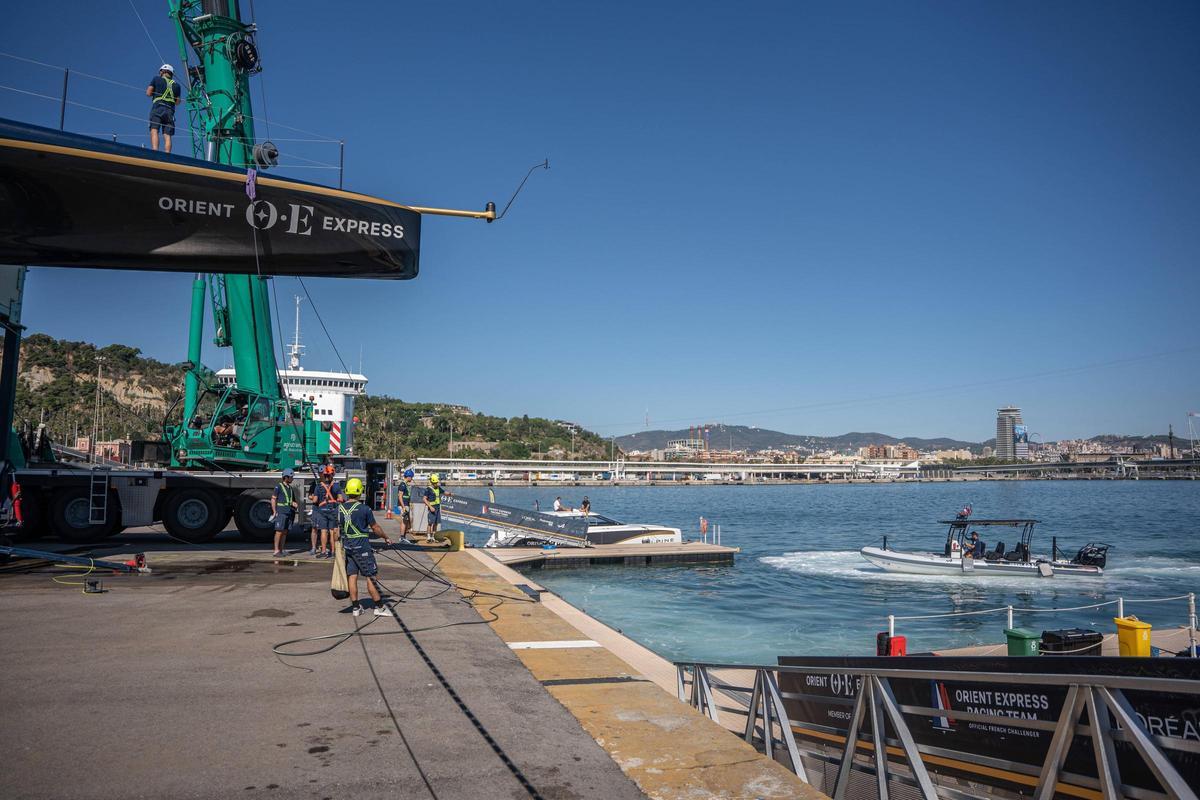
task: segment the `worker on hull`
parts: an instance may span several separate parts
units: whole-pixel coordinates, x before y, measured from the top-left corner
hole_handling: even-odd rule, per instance
[[[287,536],[298,509],[298,502],[293,485],[294,471],[290,468],[283,470],[281,482],[274,489],[271,499],[272,515],[271,519],[274,524],[274,550],[273,555],[278,556],[283,555]]]
[[[373,549],[370,544],[370,533],[374,532],[388,544],[393,544],[376,520],[369,506],[360,502],[364,490],[362,480],[352,477],[346,483],[345,490],[346,502],[339,506],[340,528],[334,532],[336,542],[339,537],[344,546],[348,583],[347,587],[354,617],[359,616],[363,610],[358,601],[358,576],[362,575],[366,580],[367,590],[375,605],[374,616],[395,616],[383,603],[376,579],[378,568]]]
[[[175,115],[176,109],[182,98],[182,88],[173,78],[174,69],[169,63],[160,66],[159,74],[152,79],[146,90],[146,96],[153,98],[149,119],[151,149],[157,151],[159,146],[160,131],[164,141],[164,152],[170,153],[172,149],[172,138],[175,132]]]
[[[335,468],[331,463],[322,468],[320,479],[309,496],[309,501],[313,504],[311,546],[310,554],[318,558],[330,558],[332,554],[330,548],[332,539],[340,524],[338,507],[345,499],[342,486],[334,480]]]

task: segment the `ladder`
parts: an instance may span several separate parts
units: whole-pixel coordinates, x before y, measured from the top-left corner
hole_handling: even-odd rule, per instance
[[[92,470],[90,477],[89,510],[89,525],[103,525],[108,517],[109,471],[105,470]]]

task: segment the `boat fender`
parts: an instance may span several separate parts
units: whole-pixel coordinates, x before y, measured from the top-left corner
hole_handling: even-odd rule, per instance
[[[1044,561],[1040,561],[1037,565],[1038,572],[1040,577],[1053,577],[1054,573],[1052,566],[1048,563]]]
[[[961,560],[962,570],[965,572],[970,572],[974,571],[974,559],[969,556],[964,556]]]

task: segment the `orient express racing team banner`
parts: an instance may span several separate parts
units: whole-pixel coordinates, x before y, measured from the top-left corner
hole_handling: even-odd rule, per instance
[[[943,676],[936,680],[891,678],[890,683],[898,703],[942,710],[944,714],[932,717],[904,715],[916,744],[948,751],[941,758],[925,760],[927,769],[1026,794],[1031,793],[1054,732],[1005,725],[1005,719],[1058,721],[1068,688],[1031,685],[1015,675],[1012,683],[978,683],[953,679],[956,671],[1090,675],[1101,674],[1200,680],[1200,661],[1183,658],[1110,658],[1067,656],[979,658],[917,656],[891,659],[779,657],[781,666],[863,667],[926,670]],[[798,724],[814,726],[821,741],[845,739],[860,686],[858,680],[844,675],[780,672],[779,683],[790,718]],[[1125,695],[1148,731],[1153,735],[1200,745],[1200,696],[1126,691]],[[1122,783],[1155,792],[1163,791],[1131,743],[1114,742]],[[1089,738],[1075,737],[1063,767],[1063,772],[1095,777],[1096,762]],[[1200,754],[1163,747],[1164,753],[1190,786],[1200,786]],[[995,721],[981,722],[957,719],[955,711],[992,716]],[[1031,768],[1023,771],[995,767],[993,759]],[[869,715],[864,715],[863,731],[869,730]],[[1087,712],[1082,713],[1081,724],[1088,724]],[[896,737],[888,721],[888,737]],[[1065,775],[1059,783],[1073,783]]]
[[[259,174],[252,192],[247,191],[245,170],[0,119],[0,263],[197,272],[408,279],[417,275],[421,214],[388,201],[302,182]]]

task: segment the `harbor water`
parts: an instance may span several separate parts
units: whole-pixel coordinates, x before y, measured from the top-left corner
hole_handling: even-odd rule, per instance
[[[662,524],[681,528],[686,538],[699,538],[699,516],[710,519],[710,536],[719,523],[724,544],[742,548],[733,567],[606,567],[532,571],[531,576],[575,605],[669,659],[772,663],[779,654],[873,655],[876,632],[887,630],[887,616],[938,614],[1015,606],[1015,623],[1038,631],[1074,627],[1112,632],[1116,606],[1074,612],[1038,613],[1021,609],[1074,607],[1124,597],[1127,601],[1200,592],[1200,481],[994,481],[965,483],[676,487],[590,487],[546,486],[496,489],[497,503],[549,510],[556,496],[576,507],[586,493],[594,511],[623,521]],[[888,536],[889,548],[941,552],[947,527],[938,524],[969,503],[977,518],[1031,518],[1042,520],[1035,531],[1033,554],[1049,554],[1052,535],[1069,556],[1088,541],[1112,544],[1104,576],[1095,578],[951,577],[890,574],[866,564],[857,551]],[[1005,613],[898,622],[896,632],[908,638],[908,652],[1004,642]],[[1127,604],[1125,611],[1159,627],[1187,624],[1186,600]],[[998,537],[1011,549],[1017,531],[1005,528],[980,531],[990,550]],[[464,486],[462,495],[485,497],[487,489]],[[487,534],[470,532],[468,541],[481,545]]]

